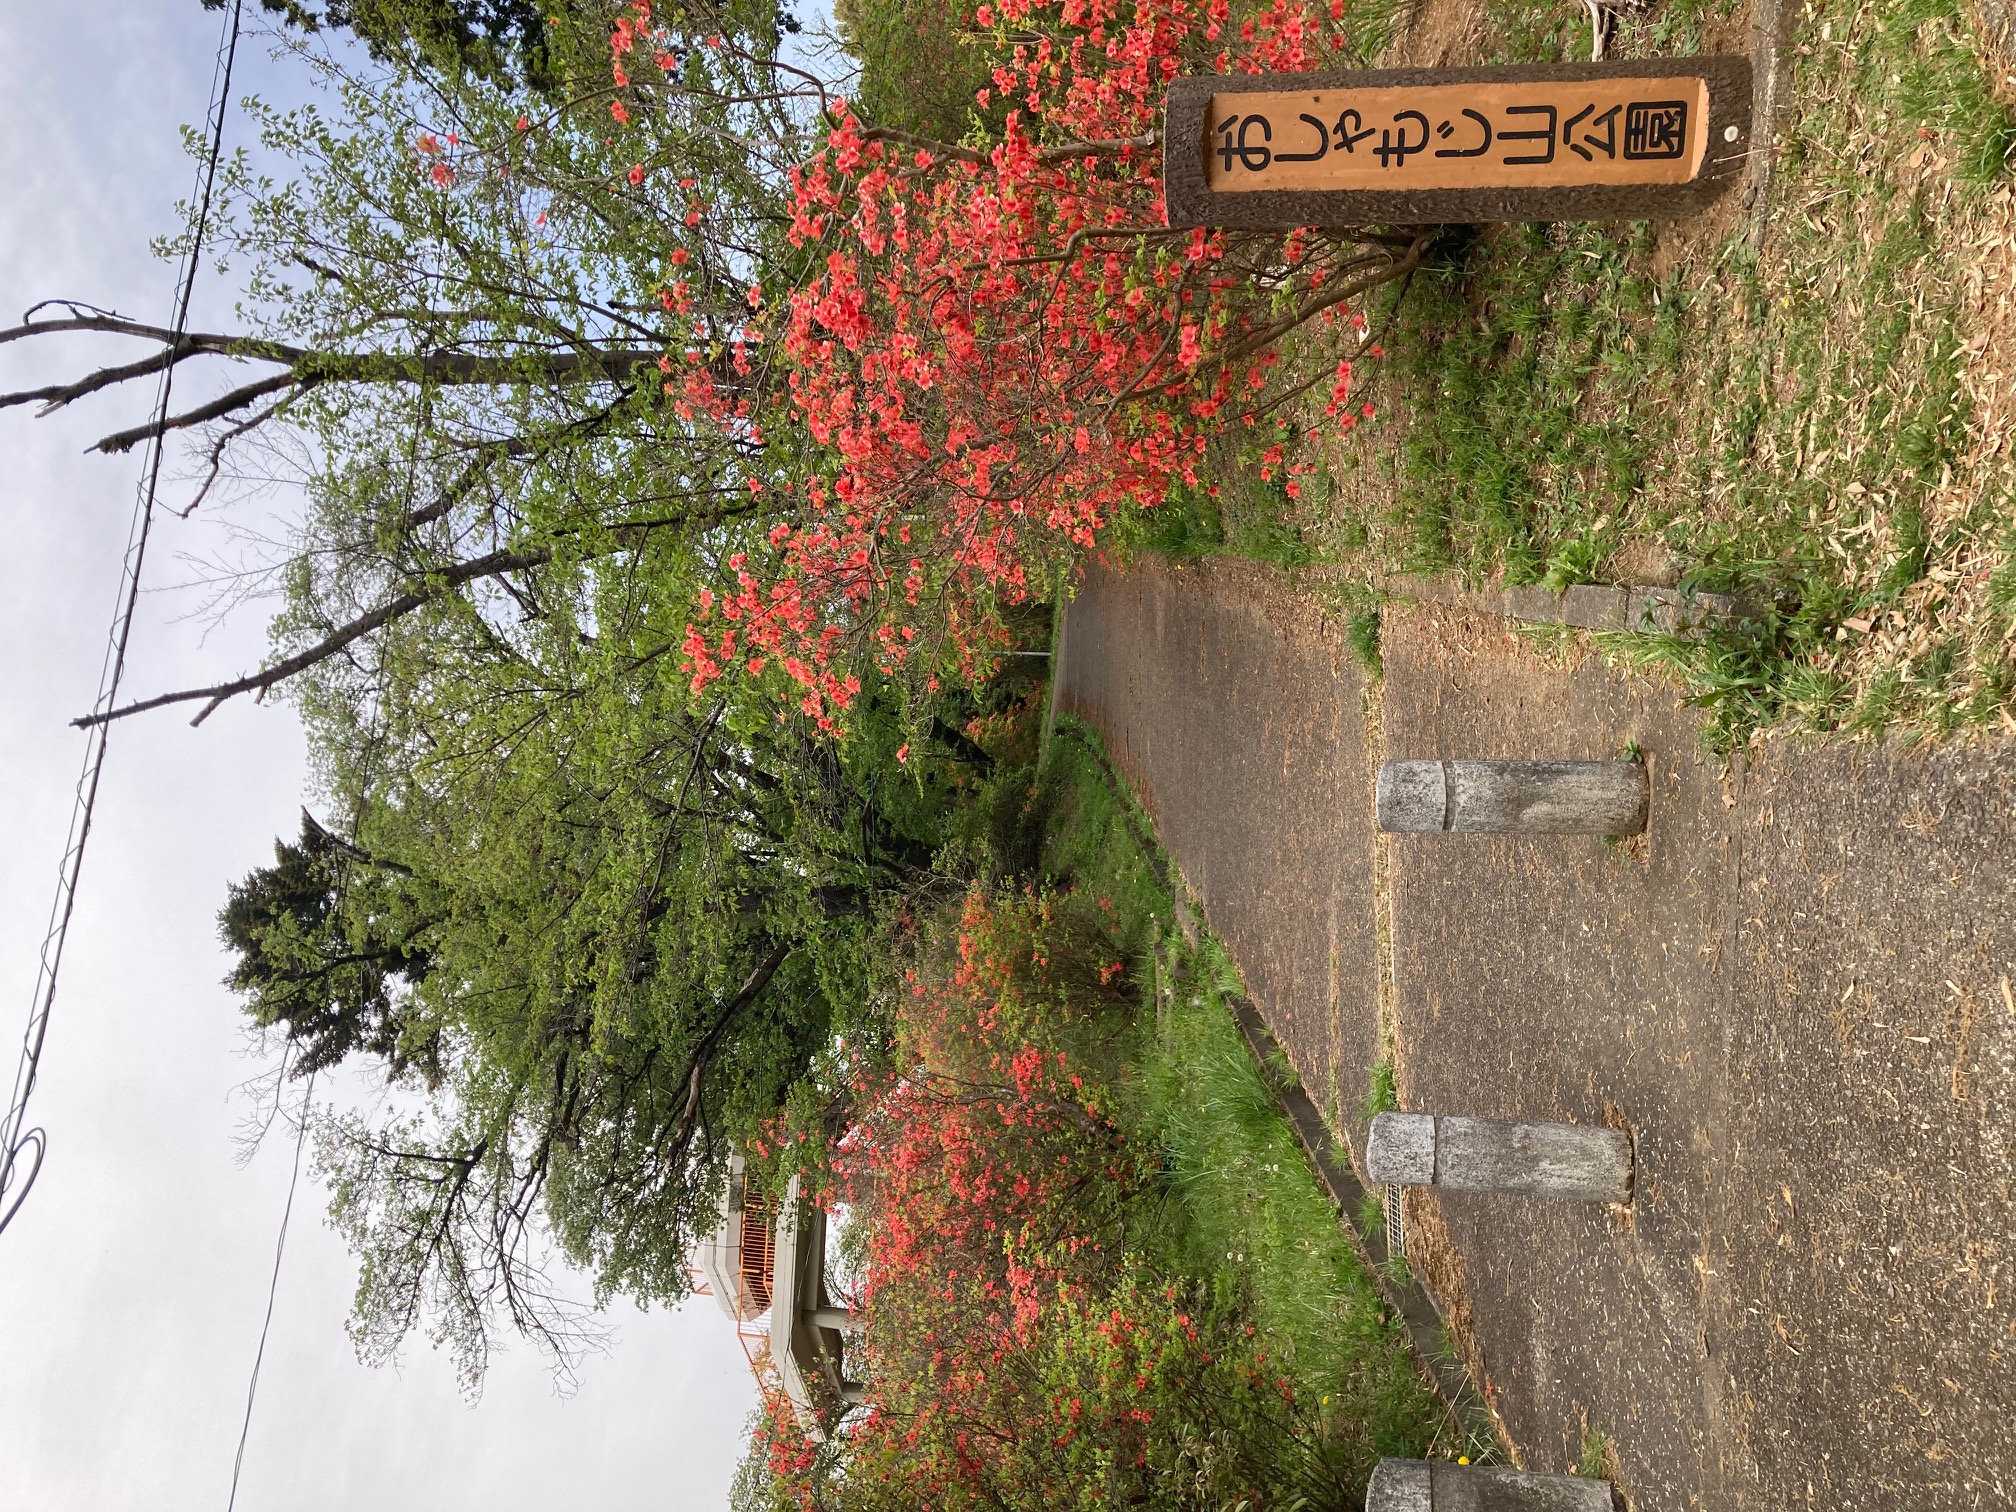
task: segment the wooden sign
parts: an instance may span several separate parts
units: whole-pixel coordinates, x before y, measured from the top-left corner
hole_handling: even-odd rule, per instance
[[[1165,197],[1171,226],[1262,227],[1670,217],[1698,211],[1737,180],[1749,147],[1751,75],[1747,58],[1713,57],[1544,66],[1185,78],[1171,83],[1166,104]]]

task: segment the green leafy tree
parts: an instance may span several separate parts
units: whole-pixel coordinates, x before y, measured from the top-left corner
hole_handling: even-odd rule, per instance
[[[451,1349],[474,1384],[501,1323],[542,1339],[564,1363],[591,1325],[564,1303],[554,1263],[587,1268],[599,1293],[662,1301],[684,1292],[686,1248],[710,1218],[732,1143],[771,1113],[812,1056],[868,1011],[861,955],[880,914],[926,875],[950,795],[980,759],[964,736],[869,688],[855,706],[844,747],[758,685],[703,699],[677,664],[692,602],[793,507],[774,480],[801,460],[768,353],[741,346],[742,326],[781,239],[781,186],[819,92],[777,66],[778,13],[753,3],[698,15],[645,84],[611,88],[607,16],[571,5],[545,39],[547,84],[504,70],[417,68],[398,54],[352,75],[301,43],[329,98],[291,113],[250,105],[267,147],[295,172],[270,180],[241,159],[226,166],[219,253],[245,280],[239,328],[178,336],[77,302],[38,309],[0,341],[88,331],[143,344],[142,356],[0,400],[58,408],[206,359],[238,364],[242,380],[160,423],[197,439],[201,502],[239,480],[295,469],[307,503],[288,540],[228,578],[229,591],[277,594],[273,657],[240,677],[142,699],[114,714],[280,693],[302,712],[328,814],[232,890],[221,921],[252,1021],[293,1043],[300,1074],[346,1061],[375,1065],[394,1086],[390,1116],[331,1119],[318,1144],[335,1220],[362,1261],[353,1330],[366,1358],[388,1358],[418,1329]],[[700,366],[735,397],[732,415],[694,415],[667,374]],[[106,436],[111,453],[152,438],[152,421]]]
[[[544,91],[560,84],[550,32],[559,24],[578,31],[600,27],[605,33],[624,8],[607,0],[360,0],[258,0],[262,10],[309,34],[331,29],[348,30],[365,42],[374,56],[452,73],[472,73],[491,78],[516,78]],[[797,32],[800,25],[787,9],[777,9],[770,21],[778,31]],[[738,19],[733,6],[706,7],[714,21],[731,25]],[[201,0],[205,9],[222,10],[232,0]]]
[[[977,111],[976,93],[990,83],[996,59],[988,38],[970,39],[973,4],[957,0],[836,0],[833,14],[848,51],[860,63],[849,101],[864,121],[954,143],[966,137]],[[1004,110],[990,111],[995,126]]]
[[[774,1111],[834,1035],[876,1036],[866,956],[884,906],[923,883],[949,798],[972,770],[947,747],[923,741],[901,768],[888,753],[903,732],[887,715],[845,747],[756,700],[696,707],[683,679],[656,675],[661,662],[520,630],[511,646],[413,644],[368,687],[319,668],[304,683],[355,723],[356,739],[321,743],[331,786],[348,793],[362,822],[341,840],[316,823],[233,890],[222,920],[253,1019],[295,1042],[303,1070],[361,1056],[418,1096],[419,1109],[378,1124],[354,1117],[327,1125],[319,1149],[337,1223],[363,1261],[354,1330],[366,1358],[389,1358],[416,1326],[452,1347],[473,1384],[500,1318],[568,1357],[582,1326],[546,1282],[545,1243],[594,1276],[599,1292],[655,1301],[683,1295],[688,1244],[708,1228],[728,1152]]]
[[[338,28],[352,31],[380,58],[406,57],[452,71],[499,76],[515,74],[538,87],[553,84],[548,43],[549,17],[557,10],[591,14],[602,7],[573,0],[550,0],[542,6],[529,0],[321,0],[258,0],[262,9],[306,33]],[[205,9],[223,10],[232,0],[201,0]]]
[[[413,913],[407,867],[374,859],[336,837],[304,808],[300,843],[276,842],[276,865],[256,870],[231,889],[220,919],[222,940],[239,958],[226,983],[245,997],[260,1028],[284,1027],[301,1075],[325,1070],[358,1053],[383,1061],[395,1081],[417,1073],[431,1088],[441,1082],[441,1042],[438,1033],[409,1034],[407,1015],[411,987],[425,976],[431,960],[422,939],[431,921]]]

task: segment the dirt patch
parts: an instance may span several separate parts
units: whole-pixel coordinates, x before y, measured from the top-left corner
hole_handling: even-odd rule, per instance
[[[1788,0],[1769,0],[1762,6],[1751,0],[1728,15],[1711,17],[1702,30],[1702,55],[1749,55],[1756,73],[1753,91],[1752,162],[1744,191],[1730,191],[1699,215],[1660,221],[1648,264],[1652,278],[1663,285],[1677,270],[1710,267],[1731,235],[1750,215],[1768,215],[1769,154],[1775,152],[1776,131],[1770,104],[1778,96],[1765,72],[1776,66],[1777,43],[1760,32],[1760,23],[1772,23],[1782,9],[1789,9]]]
[[[1395,37],[1377,61],[1381,67],[1449,67],[1478,63],[1489,12],[1473,0],[1417,0],[1406,7]]]
[[[1971,250],[1975,255],[1962,280],[1961,318],[1964,387],[1976,410],[1977,424],[1972,462],[2008,454],[2016,427],[2016,199],[2006,187],[1991,198],[1976,227]]]
[[[1748,0],[1725,15],[1709,15],[1703,26],[1700,52],[1704,55],[1741,55],[1752,51],[1759,19],[1760,7],[1756,0]]]
[[[1617,583],[1671,588],[1680,581],[1684,565],[1680,558],[1662,541],[1653,537],[1637,537],[1626,542],[1608,561],[1606,575],[1610,581]]]
[[[1726,242],[1745,214],[1741,196],[1731,192],[1697,216],[1660,222],[1648,266],[1649,274],[1656,283],[1664,285],[1676,272],[1711,265],[1717,252]]]
[[[2007,0],[1968,0],[1964,10],[1980,48],[1983,64],[1999,96],[2008,103],[2016,104],[2016,7]]]

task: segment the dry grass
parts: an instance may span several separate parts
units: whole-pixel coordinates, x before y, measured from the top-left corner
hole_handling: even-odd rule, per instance
[[[1694,646],[1645,637],[1603,637],[1606,654],[1672,673],[1715,712],[1713,736],[1725,749],[1778,726],[1868,736],[1897,726],[1916,737],[1968,738],[2016,727],[2016,257],[2016,211],[2006,159],[2016,124],[1990,88],[1955,0],[1817,1],[1791,16],[1776,182],[1761,220],[1731,201],[1697,221],[1663,227],[1507,227],[1449,237],[1438,272],[1418,280],[1372,397],[1387,417],[1332,451],[1327,480],[1282,515],[1327,570],[1455,570],[1476,581],[1623,581],[1663,577],[1753,593],[1773,607],[1758,625]],[[1467,28],[1450,0],[1435,0],[1438,32],[1477,50],[1452,62],[1565,56],[1587,45],[1580,5],[1496,0]],[[1749,21],[1735,6],[1684,3],[1627,14],[1616,49],[1623,54],[1735,45]]]

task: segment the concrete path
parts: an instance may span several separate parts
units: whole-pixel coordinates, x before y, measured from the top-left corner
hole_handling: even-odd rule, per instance
[[[1636,1134],[1641,1188],[1630,1210],[1604,1211],[1466,1194],[1408,1196],[1409,1246],[1525,1464],[1565,1470],[1593,1428],[1610,1436],[1617,1474],[1638,1509],[2016,1505],[2016,1156],[2016,753],[1772,747],[1738,778],[1698,758],[1697,716],[1664,687],[1532,653],[1499,620],[1426,605],[1385,614],[1385,683],[1370,684],[1316,603],[1237,563],[1179,570],[1144,563],[1125,576],[1093,572],[1067,615],[1058,704],[1100,730],[1317,1102],[1362,1153],[1357,1114],[1386,1024],[1408,1109],[1612,1123]],[[1652,762],[1653,827],[1642,841],[1374,836],[1370,774],[1387,756],[1614,758],[1634,739]]]

